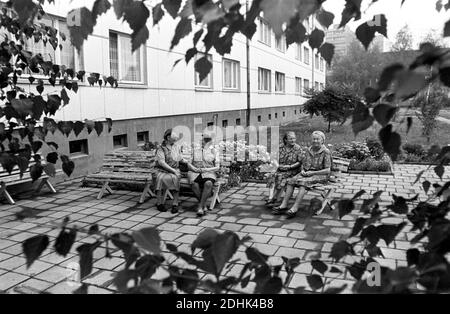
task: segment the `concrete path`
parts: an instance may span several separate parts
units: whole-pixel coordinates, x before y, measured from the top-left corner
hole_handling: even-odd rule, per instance
[[[98,224],[102,232],[128,232],[153,225],[160,230],[162,239],[178,246],[180,250],[190,252],[190,245],[199,233],[208,228],[234,231],[241,237],[248,235],[254,239],[253,245],[270,257],[270,261],[274,266],[282,262],[281,257],[300,257],[304,263],[295,270],[295,275],[289,283],[289,287],[307,286],[306,276],[313,271],[308,261],[319,256],[326,260],[334,242],[348,238],[357,214],[338,219],[337,213],[327,211],[319,217],[313,217],[303,214],[292,220],[272,216],[264,206],[267,190],[264,185],[250,183],[224,193],[222,206],[200,220],[195,217],[195,213],[187,210],[195,207],[194,199],[184,197],[182,204],[186,211],[178,215],[156,212],[154,199],[142,205],[136,204],[139,194],[135,192],[120,191],[101,200],[95,200],[99,189],[91,188],[81,189],[79,183],[73,182],[57,186],[60,194],[39,196],[31,199],[23,197],[15,206],[0,205],[0,289],[9,293],[30,293],[41,290],[51,293],[70,293],[80,285],[75,283],[78,258],[73,252],[80,242],[85,243],[94,242],[90,237],[82,236],[67,257],[57,256],[53,248],[53,241],[59,232],[42,225],[55,220],[60,221],[67,216],[79,226]],[[408,198],[420,193],[421,200],[426,198],[420,184],[412,185],[416,178],[416,173],[425,168],[421,166],[395,165],[395,176],[369,175],[342,175],[340,185],[333,197],[340,198],[352,198],[361,188],[372,194],[379,190],[387,191],[382,197],[382,204],[389,204],[394,193]],[[104,258],[105,250],[100,250],[95,254],[94,271],[88,282],[97,286],[88,288],[90,293],[111,293],[113,272],[124,268],[124,261],[121,252],[114,251],[111,259]],[[386,259],[378,259],[380,264],[393,267],[407,264],[405,250],[410,246],[408,242],[415,234],[408,231],[409,227],[388,247],[381,247]],[[52,237],[51,245],[30,269],[26,269],[21,242],[30,237],[44,233]],[[239,259],[238,263],[228,270],[228,274],[238,275],[247,258],[241,249],[234,258]],[[15,214],[25,209],[33,210],[37,216],[17,222]],[[334,280],[332,286],[339,286],[345,283],[353,283],[349,273],[344,273]],[[439,181],[433,171],[429,171],[423,176],[434,181]],[[171,264],[184,265],[179,261],[166,254]],[[155,278],[164,278],[167,274],[161,271],[155,273]],[[390,218],[386,223],[401,223],[400,218]],[[447,167],[446,180],[450,180],[450,168]],[[305,209],[310,202],[305,199]],[[337,274],[325,274],[331,278]]]

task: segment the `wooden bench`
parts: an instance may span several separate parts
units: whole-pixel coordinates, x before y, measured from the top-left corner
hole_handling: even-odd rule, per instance
[[[34,162],[30,162],[30,164],[26,172],[24,172],[21,177],[19,167],[16,165],[13,169],[12,173],[10,174],[0,166],[0,197],[5,197],[9,204],[13,205],[16,203],[7,190],[8,187],[31,182],[33,181],[30,172],[31,168],[34,164]],[[44,173],[43,173],[39,179],[41,181],[38,186],[34,192],[36,194],[40,192],[44,186],[47,186],[52,193],[58,193],[54,187],[49,180],[50,177]]]
[[[348,172],[348,167],[351,161],[341,158],[333,157],[332,166],[332,172],[330,176],[330,180],[326,183],[321,183],[305,188],[309,192],[318,195],[322,198],[322,205],[320,209],[316,212],[316,216],[322,214],[324,210],[328,207],[332,210],[334,210],[334,207],[331,202],[331,198],[332,194],[336,191],[338,180],[339,174]],[[269,186],[269,200],[273,197],[275,190],[274,184]]]
[[[96,199],[101,199],[106,193],[113,194],[113,191],[110,185],[119,183],[126,184],[134,184],[143,186],[143,190],[139,201],[142,205],[148,196],[155,197],[155,195],[151,188],[153,184],[153,175],[155,172],[155,151],[117,151],[106,154],[104,158],[103,165],[99,172],[86,176],[83,181],[84,186],[89,183],[93,183],[102,184],[102,187]]]

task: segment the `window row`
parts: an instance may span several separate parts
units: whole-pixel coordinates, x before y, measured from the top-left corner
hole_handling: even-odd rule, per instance
[[[89,155],[88,139],[84,139],[82,140],[75,140],[69,142],[69,151],[71,156]],[[128,138],[127,134],[117,135],[113,136],[113,149],[128,148]],[[138,146],[142,146],[149,141],[149,131],[143,131],[141,132],[137,132],[136,137]]]
[[[271,83],[272,77],[271,70],[263,68],[258,68],[258,90],[261,92],[272,92]],[[310,85],[310,80],[297,77],[295,79],[295,94],[303,94],[303,91],[313,87],[317,90],[324,90],[324,83],[314,82],[314,86]],[[275,93],[286,93],[285,87],[286,85],[285,80],[286,82],[285,74],[280,72],[275,72]]]
[[[271,28],[267,22],[260,18],[259,21],[260,24],[259,41],[271,47],[271,39],[272,37],[271,32]],[[309,65],[311,64],[311,51],[310,47],[304,46],[300,44],[296,44],[295,57],[298,60],[303,62],[304,64]],[[286,38],[284,35],[279,38],[275,38],[275,47],[278,51],[282,52],[286,52],[287,49]],[[326,71],[325,70],[325,62],[324,58],[316,54],[314,60],[314,68],[322,72]]]

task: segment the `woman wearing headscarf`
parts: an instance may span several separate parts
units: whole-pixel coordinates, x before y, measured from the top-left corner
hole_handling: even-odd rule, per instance
[[[279,153],[279,166],[273,178],[275,187],[274,186],[275,191],[273,197],[267,203],[267,205],[271,206],[280,201],[281,192],[286,189],[287,184],[288,180],[296,175],[300,172],[301,168],[302,154],[302,150],[300,146],[296,142],[296,136],[294,132],[287,132],[283,138],[283,144],[280,148]]]
[[[172,133],[172,129],[170,129],[165,132],[163,142],[158,148],[156,154],[156,158],[155,189],[157,193],[157,209],[162,212],[166,212],[167,211],[164,205],[165,199],[164,201],[163,191],[170,190],[174,198],[171,211],[174,215],[179,212],[179,196],[181,173],[179,168],[181,163],[186,163],[191,170],[193,167],[183,159],[180,146],[175,145],[178,139],[176,135]]]
[[[217,173],[220,169],[219,152],[213,147],[212,137],[206,134],[203,137],[201,149],[194,150],[194,160],[192,164],[194,169],[195,170],[188,173],[188,177],[192,187],[192,189],[199,202],[197,210],[197,216],[202,217],[206,212],[206,204],[207,200],[211,195],[214,185],[217,179]]]
[[[288,180],[288,184],[285,197],[280,207],[274,209],[273,214],[279,215],[287,211],[288,218],[294,218],[298,212],[300,204],[307,192],[307,187],[320,183],[328,181],[331,173],[331,166],[332,160],[331,153],[324,144],[326,139],[325,133],[318,131],[312,133],[312,146],[305,152],[302,164],[302,170],[298,175]],[[289,201],[293,194],[295,187],[299,187],[299,192],[296,198],[294,205],[288,210]]]

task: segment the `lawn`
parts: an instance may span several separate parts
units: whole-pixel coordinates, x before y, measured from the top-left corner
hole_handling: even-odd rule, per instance
[[[360,133],[356,137],[352,131],[351,120],[343,125],[332,125],[332,133],[326,133],[328,125],[322,118],[316,116],[312,118],[306,116],[299,119],[300,120],[280,128],[281,135],[288,131],[294,131],[297,136],[297,142],[302,145],[309,145],[310,137],[311,133],[316,130],[323,131],[327,134],[327,144],[335,145],[354,141],[363,142],[368,138],[378,138],[378,134],[381,128],[379,124],[375,122],[372,127]],[[409,133],[406,135],[407,124],[393,123],[395,129],[401,135],[403,143],[419,144],[423,146],[428,147],[433,144],[437,144],[441,146],[445,146],[450,144],[450,125],[439,121],[429,144],[422,134],[422,124],[419,119],[413,117],[413,125]],[[401,117],[396,120],[401,121]]]
[[[441,110],[439,116],[443,118],[450,119],[450,109],[444,109],[446,110]]]

